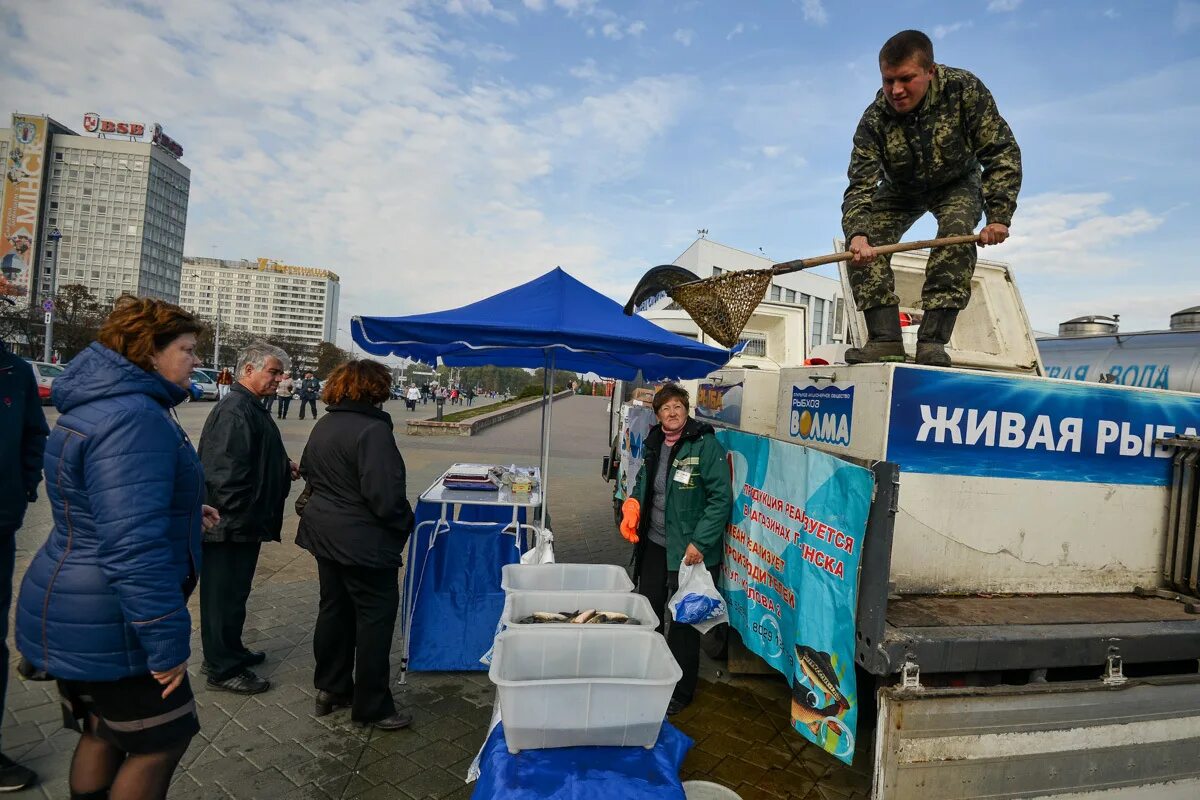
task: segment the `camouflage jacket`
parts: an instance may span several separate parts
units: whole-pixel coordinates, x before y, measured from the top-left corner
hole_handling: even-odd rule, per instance
[[[987,221],[1010,225],[1022,179],[1020,150],[1008,123],[1001,117],[990,92],[978,78],[968,71],[936,64],[935,73],[920,107],[904,115],[893,110],[880,91],[861,117],[854,138],[843,205],[843,229],[847,240],[868,230],[872,200],[880,183],[901,194],[918,196],[982,171],[982,190]]]

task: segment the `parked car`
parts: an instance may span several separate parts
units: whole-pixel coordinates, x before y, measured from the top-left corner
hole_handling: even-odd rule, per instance
[[[38,386],[39,399],[43,405],[50,405],[51,389],[54,379],[62,374],[65,370],[65,365],[34,361],[26,359],[33,369]]]
[[[214,401],[218,399],[218,387],[216,381],[216,370],[211,370],[198,368],[192,371],[191,380],[194,385],[198,386],[201,391],[201,396],[196,398],[197,400],[202,399]]]
[[[189,385],[189,396],[184,402],[199,401],[204,398],[204,390],[196,381],[192,380]]]

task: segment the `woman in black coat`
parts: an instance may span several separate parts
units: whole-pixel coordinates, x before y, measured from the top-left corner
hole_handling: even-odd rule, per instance
[[[391,417],[380,408],[390,395],[391,374],[383,364],[365,360],[346,363],[331,373],[322,395],[328,411],[314,427],[299,466],[311,492],[302,513],[296,542],[316,556],[320,583],[320,606],[314,634],[316,713],[320,717],[339,707],[350,707],[352,720],[384,730],[396,730],[410,725],[411,715],[397,710],[390,690],[390,655],[399,601],[398,573],[405,545],[413,525],[413,513],[406,497],[405,466],[394,439]]]

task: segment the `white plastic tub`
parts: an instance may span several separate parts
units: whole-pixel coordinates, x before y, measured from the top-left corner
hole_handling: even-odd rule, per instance
[[[538,565],[509,564],[502,568],[502,588],[506,591],[585,591],[630,592],[633,588],[633,584],[624,568],[615,565],[555,563]]]
[[[741,800],[741,796],[734,791],[716,783],[706,781],[695,780],[682,783],[686,800]]]
[[[629,626],[592,626],[600,629],[587,631],[529,625],[510,628],[497,637],[489,677],[496,686],[508,751],[579,746],[654,746],[674,688],[682,674],[663,637],[648,629]]]
[[[647,598],[633,592],[598,592],[586,591],[578,592],[556,591],[509,591],[506,596],[505,605],[500,621],[502,626],[532,627],[532,625],[521,625],[518,621],[537,612],[568,612],[574,610],[594,609],[602,611],[620,612],[639,621],[630,627],[658,628],[659,620]],[[610,624],[576,625],[572,623],[536,623],[538,628],[583,628],[589,630],[618,627]]]

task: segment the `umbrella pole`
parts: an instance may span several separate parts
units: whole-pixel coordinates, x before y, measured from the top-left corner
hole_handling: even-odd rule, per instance
[[[548,481],[554,385],[555,355],[552,351],[547,354],[544,376],[545,381],[543,418],[541,472],[541,527],[545,529],[548,513]]]

